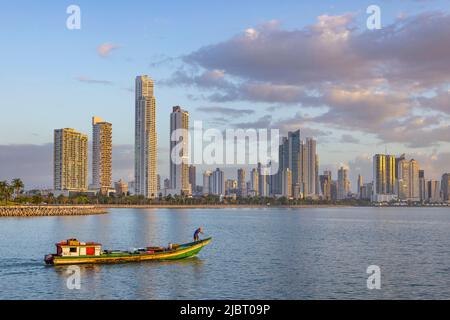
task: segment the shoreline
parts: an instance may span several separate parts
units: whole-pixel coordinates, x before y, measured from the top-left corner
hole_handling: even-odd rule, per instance
[[[21,205],[16,206],[0,206],[0,217],[28,217],[51,216],[76,216],[87,215],[104,214],[108,213],[107,208],[91,205],[88,206],[84,205],[75,206],[77,205]]]

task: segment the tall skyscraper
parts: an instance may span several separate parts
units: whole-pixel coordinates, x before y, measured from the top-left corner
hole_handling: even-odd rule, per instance
[[[331,181],[332,183],[331,171],[327,170],[326,169],[323,173],[323,175],[320,175],[320,181],[321,191],[324,199],[329,200],[331,200]]]
[[[441,182],[442,200],[445,202],[450,202],[450,173],[446,173],[444,174],[443,174]]]
[[[361,175],[359,173],[357,181],[357,193],[359,200],[361,197],[361,189],[363,185],[363,179]]]
[[[345,199],[347,198],[350,191],[350,182],[348,176],[348,170],[343,167],[341,167],[338,171],[338,176],[337,195],[337,199],[340,200]]]
[[[251,195],[254,196],[258,196],[259,194],[259,177],[258,170],[254,168],[253,168],[250,173],[251,190]]]
[[[242,168],[241,168],[237,170],[238,186],[238,195],[242,197],[246,196],[247,195],[246,188],[246,173],[244,169]]]
[[[203,173],[203,195],[207,195],[212,193],[212,172],[208,170]]]
[[[420,201],[419,178],[419,167],[417,162],[413,159],[409,161],[405,159],[400,159],[397,164],[397,173],[398,181],[397,179],[398,187],[397,186],[398,193],[398,197],[400,200],[413,201]]]
[[[54,132],[54,189],[62,191],[64,190],[75,191],[86,191],[88,187],[88,139],[87,135],[78,132],[71,128],[55,129]]]
[[[181,108],[180,106],[174,106],[170,118],[170,171],[171,187],[177,194],[190,194],[189,181],[189,167],[188,163],[189,159],[188,152],[188,142],[189,113]],[[174,148],[178,148],[178,152],[173,152]],[[175,153],[177,158],[178,159],[173,159]]]
[[[289,168],[285,168],[282,173],[282,196],[283,196],[289,199],[290,198],[292,198],[293,189],[292,184],[292,173],[290,169]]]
[[[146,75],[136,76],[135,85],[135,193],[149,198],[155,198],[157,195],[157,144],[156,121],[156,103],[154,95],[154,81]]]
[[[218,168],[216,168],[216,169],[212,174],[212,184],[211,193],[215,195],[225,195],[225,181],[224,172]]]
[[[426,189],[427,189],[425,178],[424,170],[419,170],[419,187],[420,201],[423,202],[427,200],[427,193]]]
[[[194,165],[190,165],[189,168],[189,182],[192,194],[193,193],[197,191],[196,174],[196,168]]]
[[[310,138],[306,138],[305,144],[307,153],[306,158],[307,163],[306,166],[307,170],[306,171],[306,178],[304,179],[308,181],[307,185],[306,195],[311,196],[316,194],[315,186],[316,188],[316,140]]]
[[[441,182],[436,180],[429,180],[427,184],[427,201],[431,203],[438,203],[442,201],[441,194]]]
[[[300,183],[300,153],[301,143],[300,134],[300,130],[293,132],[288,132],[288,148],[287,152],[288,156],[288,168],[290,169],[292,177],[292,184],[293,186],[298,183]]]
[[[395,198],[396,182],[396,175],[397,177],[396,168],[396,161],[395,156],[391,155],[380,154],[376,154],[373,158],[373,200],[376,201],[389,201]]]
[[[104,121],[104,120],[98,117],[92,117],[93,135],[92,169],[92,175],[93,173],[92,183],[94,188],[99,190],[101,194],[107,194],[110,187],[111,189],[112,181],[112,124]]]
[[[264,197],[268,196],[269,195],[268,192],[267,179],[268,177],[266,168],[262,167],[261,163],[258,163],[257,172],[258,170],[258,192],[259,196]]]

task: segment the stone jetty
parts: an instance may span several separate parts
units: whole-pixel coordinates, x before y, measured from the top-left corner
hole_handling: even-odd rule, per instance
[[[75,206],[56,205],[52,206],[0,206],[0,217],[23,217],[46,216],[70,216],[87,215],[102,214],[107,213],[107,209],[95,206]]]

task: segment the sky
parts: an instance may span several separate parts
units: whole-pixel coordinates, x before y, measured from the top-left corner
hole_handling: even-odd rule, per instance
[[[316,138],[321,170],[330,169],[335,172],[340,165],[349,167],[352,185],[356,185],[356,175],[361,174],[366,182],[371,180],[371,157],[376,153],[406,154],[407,158],[416,158],[428,179],[439,179],[442,173],[450,171],[450,1],[417,0],[392,1],[241,1],[18,1],[3,3],[0,12],[0,180],[21,177],[28,188],[52,187],[52,145],[54,128],[70,127],[92,136],[91,117],[95,115],[113,123],[113,179],[133,180],[134,106],[134,80],[137,75],[147,74],[155,80],[159,158],[158,170],[163,178],[168,175],[169,114],[173,105],[180,105],[190,112],[190,120],[202,120],[206,128],[279,128],[282,134],[300,128],[302,138]],[[72,3],[81,8],[81,30],[70,30],[66,28],[67,8]],[[368,6],[374,4],[381,8],[381,30],[369,30],[366,25]]]

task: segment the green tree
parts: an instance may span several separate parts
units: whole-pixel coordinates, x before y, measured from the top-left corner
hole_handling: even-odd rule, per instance
[[[17,178],[16,178],[11,181],[11,187],[13,188],[15,196],[17,197],[22,192],[24,188],[24,184],[21,179]]]

